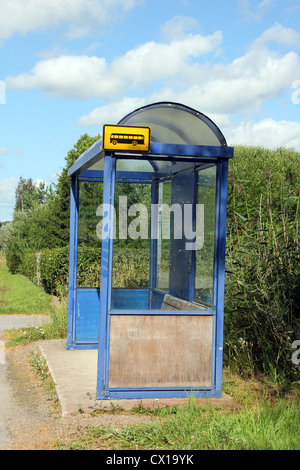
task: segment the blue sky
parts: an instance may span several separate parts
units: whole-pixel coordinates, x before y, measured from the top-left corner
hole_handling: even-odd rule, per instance
[[[229,144],[262,145],[269,148],[292,147],[300,151],[300,0],[33,0],[0,0],[0,221],[12,220],[15,189],[20,177],[55,183],[58,175],[65,164],[65,156],[83,133],[93,136],[101,132],[104,123],[116,123],[125,115],[140,106],[159,101],[176,101],[192,107],[208,115],[219,125]]]

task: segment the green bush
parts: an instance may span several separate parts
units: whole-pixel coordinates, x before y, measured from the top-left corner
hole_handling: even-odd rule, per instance
[[[9,240],[7,244],[6,257],[7,266],[9,270],[12,274],[20,273],[22,261],[22,254],[20,251],[17,240],[13,238]]]
[[[299,367],[292,363],[292,342],[300,338],[300,267],[299,231],[300,157],[298,152],[279,150],[248,149],[242,148],[230,165],[229,182],[227,251],[226,262],[225,329],[225,359],[244,375],[262,372],[276,379],[295,381],[299,380]]]
[[[149,255],[139,251],[135,252],[127,249],[120,249],[114,253],[113,270],[113,287],[149,287]],[[46,292],[56,295],[67,294],[69,274],[69,247],[67,247],[43,250],[40,257],[40,271],[42,284]],[[77,285],[81,287],[100,287],[101,265],[101,249],[98,247],[90,247],[82,245],[78,247],[77,262]],[[32,275],[29,268],[30,263],[35,255],[26,255],[26,265],[23,269],[24,274],[28,274]]]
[[[54,295],[59,295],[61,288],[68,285],[69,254],[69,246],[43,250],[40,257],[40,269],[41,281],[45,291]]]
[[[20,271],[29,279],[35,284],[37,284],[37,274],[36,257],[35,253],[28,253],[23,256],[23,257],[21,266]]]

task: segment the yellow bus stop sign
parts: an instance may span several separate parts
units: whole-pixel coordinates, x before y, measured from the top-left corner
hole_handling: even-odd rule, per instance
[[[150,150],[150,134],[151,130],[150,127],[136,127],[132,126],[110,125],[103,125],[103,149],[106,150],[120,151],[149,152]]]

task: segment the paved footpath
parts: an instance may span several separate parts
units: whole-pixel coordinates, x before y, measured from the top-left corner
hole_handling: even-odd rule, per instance
[[[41,326],[50,320],[50,316],[36,315],[0,315],[0,398],[0,450],[5,448],[9,441],[9,423],[16,417],[16,413],[18,409],[18,403],[16,403],[16,397],[11,384],[8,379],[8,370],[6,362],[5,345],[3,338],[2,331],[14,329]]]

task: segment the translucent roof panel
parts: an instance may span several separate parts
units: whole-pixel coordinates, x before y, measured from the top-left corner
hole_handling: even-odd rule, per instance
[[[151,142],[174,144],[218,146],[227,145],[224,137],[219,128],[205,115],[193,109],[180,104],[168,102],[161,102],[140,108],[124,117],[119,123],[121,125],[144,126],[151,127]]]
[[[181,146],[178,156],[195,157],[207,156],[214,157],[220,156],[227,147],[226,140],[219,128],[210,118],[194,109],[178,103],[168,102],[158,102],[135,110],[120,120],[119,125],[151,127],[151,141],[153,145],[153,154],[161,157],[154,162],[149,154],[149,161],[146,154],[126,155],[126,160],[119,164],[120,171],[138,172],[164,172],[173,165],[168,160],[169,155],[165,154],[168,149],[160,148],[160,144]],[[68,171],[69,176],[76,174],[80,175],[86,170],[103,170],[105,153],[102,147],[102,139],[99,139],[81,155]],[[117,158],[125,155],[121,152],[113,152]],[[206,147],[205,151],[197,148],[202,146]],[[184,146],[188,149],[189,154],[183,150]],[[214,150],[210,154],[210,149]]]
[[[153,166],[151,165],[149,161],[144,159],[139,160],[133,159],[135,160],[130,160],[130,156],[129,155],[127,159],[119,159],[117,165],[117,171],[121,171],[140,172],[153,172],[154,170]]]

